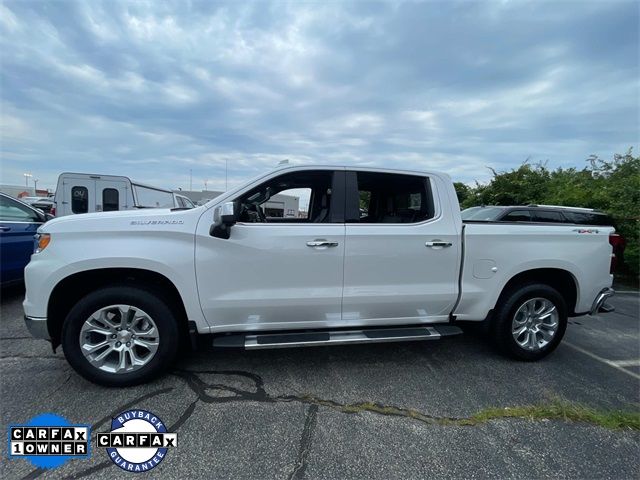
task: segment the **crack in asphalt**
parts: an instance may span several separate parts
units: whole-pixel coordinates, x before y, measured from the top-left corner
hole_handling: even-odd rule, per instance
[[[328,399],[324,399],[310,395],[286,395],[270,396],[264,388],[264,380],[258,375],[250,372],[234,370],[174,370],[173,374],[183,379],[186,383],[197,396],[199,401],[206,403],[221,403],[249,401],[268,403],[284,403],[297,402],[318,407],[326,407],[347,414],[366,412],[382,415],[405,417],[433,425],[457,425],[464,426],[471,425],[470,419],[465,417],[432,416],[412,409],[370,402],[341,403]],[[245,390],[221,383],[207,384],[197,374],[222,375],[228,376],[235,375],[254,381],[255,391]],[[214,396],[207,393],[208,390],[225,391],[233,394],[226,396]]]
[[[301,480],[305,473],[313,435],[317,421],[317,413],[321,405],[345,413],[355,413],[367,411],[384,415],[402,416],[433,424],[438,422],[439,417],[433,417],[410,410],[364,402],[356,404],[343,404],[333,401],[306,395],[289,395],[269,396],[264,387],[264,380],[255,373],[238,370],[173,370],[172,374],[182,380],[197,397],[191,402],[176,421],[168,427],[168,431],[177,432],[189,419],[194,413],[199,402],[210,404],[236,402],[240,401],[266,403],[286,403],[297,402],[309,405],[305,419],[298,453],[288,480]],[[95,430],[114,416],[139,403],[159,395],[173,391],[175,387],[169,387],[145,394],[117,407],[109,414],[92,424],[92,442],[95,438]],[[203,374],[241,377],[250,380],[253,384],[254,390],[246,390],[222,383],[208,383],[198,376]],[[109,459],[69,475],[64,479],[75,480],[90,476],[114,464]],[[38,468],[25,475],[22,480],[35,479],[47,470]],[[226,396],[214,396],[208,391],[231,393]]]
[[[472,417],[453,417],[428,415],[417,410],[372,402],[342,403],[309,395],[270,395],[266,392],[263,378],[255,373],[239,370],[197,370],[175,369],[169,373],[181,380],[196,395],[196,399],[189,404],[174,423],[168,427],[168,432],[176,432],[182,428],[195,412],[198,403],[213,404],[221,404],[233,402],[284,403],[296,402],[308,405],[297,455],[287,480],[300,480],[304,477],[307,466],[307,461],[316,425],[319,407],[324,407],[346,414],[369,413],[386,416],[403,417],[431,425],[467,427],[477,425]],[[117,407],[109,414],[95,422],[91,427],[92,432],[113,417],[125,410],[153,397],[174,391],[176,387],[168,387],[145,394]],[[237,377],[248,380],[253,384],[253,388],[244,389],[223,383],[207,383],[200,375],[213,375]],[[75,480],[89,476],[114,464],[108,459],[98,464],[64,477],[69,480]],[[47,470],[37,468],[22,478],[23,480],[35,479]]]
[[[106,460],[94,466],[66,477],[64,480],[75,480],[89,476],[113,464],[112,460]],[[177,432],[193,413],[198,400],[192,402],[182,414],[179,419],[167,428],[167,431],[172,432]],[[132,405],[124,407],[113,415],[116,415]]]
[[[307,466],[307,459],[310,452],[311,443],[317,420],[318,405],[313,404],[308,408],[306,416],[297,457],[293,470],[288,477],[288,480],[300,480],[304,478],[305,473]]]
[[[116,408],[108,415],[101,418],[91,426],[92,435],[90,440],[95,440],[95,429],[97,428],[114,416],[142,401],[152,398],[159,395],[173,391],[174,387],[168,387],[166,388],[160,389],[135,398],[132,400]],[[36,468],[24,476],[21,480],[26,480],[35,479],[47,471],[47,469],[41,468]],[[80,478],[85,475],[81,474],[77,477],[73,474],[67,478]],[[98,466],[94,466],[87,470],[93,470]],[[108,461],[108,463],[102,467],[108,466],[112,462]]]

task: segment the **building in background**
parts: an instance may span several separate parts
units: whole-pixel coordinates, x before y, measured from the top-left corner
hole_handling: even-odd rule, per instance
[[[33,187],[29,187],[14,185],[2,184],[0,187],[0,192],[10,196],[14,198],[33,197],[53,197],[53,192],[49,190],[45,189],[34,189]]]
[[[23,186],[2,184],[0,187],[0,192],[14,198],[21,198],[27,196],[37,196],[35,188]]]
[[[265,205],[265,215],[268,217],[298,218],[300,214],[299,209],[299,197],[277,194],[268,200]]]

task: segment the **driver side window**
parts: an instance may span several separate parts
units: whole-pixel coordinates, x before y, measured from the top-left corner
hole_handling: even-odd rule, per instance
[[[319,171],[302,171],[285,174],[269,180],[248,192],[238,199],[240,211],[239,221],[246,223],[331,223],[330,209],[332,194],[332,185],[333,171]]]
[[[12,222],[42,222],[42,219],[38,217],[38,214],[34,211],[18,202],[0,195],[0,221],[9,223]]]

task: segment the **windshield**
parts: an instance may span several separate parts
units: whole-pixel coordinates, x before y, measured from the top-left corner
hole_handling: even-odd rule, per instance
[[[500,207],[471,207],[461,212],[462,220],[487,221],[494,221],[502,213],[504,209]]]

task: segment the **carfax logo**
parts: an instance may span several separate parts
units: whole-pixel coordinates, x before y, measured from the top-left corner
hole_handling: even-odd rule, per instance
[[[25,425],[9,425],[9,457],[24,458],[30,461],[34,466],[42,468],[50,468],[59,467],[72,458],[88,458],[90,454],[90,427],[86,425],[73,425],[63,417],[50,413],[44,413],[33,418]]]
[[[177,434],[168,432],[162,420],[156,415],[147,411],[136,409],[123,412],[112,419],[110,433],[98,433],[96,437],[97,445],[101,447],[105,447],[112,462],[122,469],[129,472],[142,472],[147,471],[155,467],[165,458],[169,447],[177,447]]]

